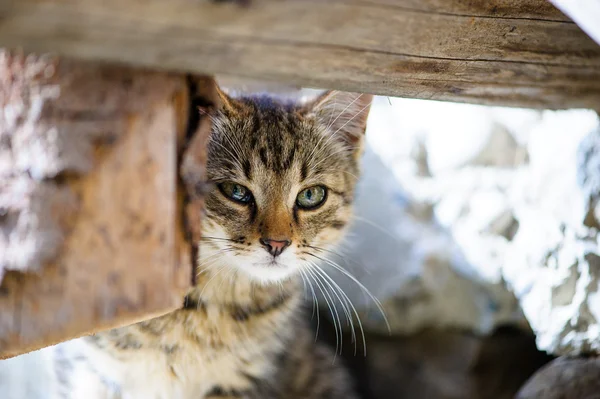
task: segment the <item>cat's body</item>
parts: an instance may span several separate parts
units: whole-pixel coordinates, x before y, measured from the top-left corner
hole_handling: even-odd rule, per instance
[[[303,280],[325,279],[314,263],[338,243],[351,216],[351,204],[357,172],[358,149],[371,98],[343,93],[327,94],[308,106],[282,105],[268,98],[234,100],[220,92],[220,103],[214,116],[207,168],[208,178],[219,186],[206,196],[206,214],[203,220],[204,238],[200,244],[200,271],[196,287],[187,295],[183,309],[152,320],[82,338],[57,347],[58,397],[77,399],[171,399],[232,398],[265,399],[354,398],[353,385],[331,350],[316,343],[302,308]]]
[[[352,385],[338,361],[333,365],[333,353],[325,347],[315,344],[313,331],[309,329],[300,313],[300,298],[295,290],[291,296],[279,299],[277,291],[272,292],[279,302],[251,312],[214,304],[200,304],[190,299],[187,307],[160,318],[82,339],[58,349],[57,356],[62,357],[61,378],[64,383],[61,390],[65,398],[117,398],[121,399],[146,398],[290,398],[353,398]]]

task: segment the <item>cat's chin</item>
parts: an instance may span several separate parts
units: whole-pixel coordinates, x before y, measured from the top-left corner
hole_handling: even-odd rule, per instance
[[[280,264],[247,264],[242,267],[244,273],[252,280],[262,284],[273,284],[281,282],[290,278],[297,273],[296,267],[292,267]]]

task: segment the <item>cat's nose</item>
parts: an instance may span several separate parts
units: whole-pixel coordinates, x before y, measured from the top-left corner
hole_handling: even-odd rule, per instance
[[[260,238],[260,242],[265,248],[269,253],[275,257],[279,255],[291,244],[291,240],[287,239],[281,240],[276,240],[268,238]]]

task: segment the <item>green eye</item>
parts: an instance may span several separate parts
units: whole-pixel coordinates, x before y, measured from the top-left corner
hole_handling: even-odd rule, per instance
[[[319,186],[315,186],[302,190],[298,195],[296,201],[297,205],[301,208],[306,209],[313,209],[319,206],[325,201],[326,197],[326,191],[325,187]]]
[[[245,187],[241,185],[235,183],[229,182],[219,184],[218,186],[222,193],[233,201],[246,204],[252,200],[252,195],[250,191]]]

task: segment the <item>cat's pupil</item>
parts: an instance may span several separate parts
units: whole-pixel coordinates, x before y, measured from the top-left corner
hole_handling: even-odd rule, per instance
[[[313,208],[321,204],[325,199],[325,189],[319,185],[314,187],[308,188],[299,193],[297,200],[297,204],[304,209],[308,209]]]

